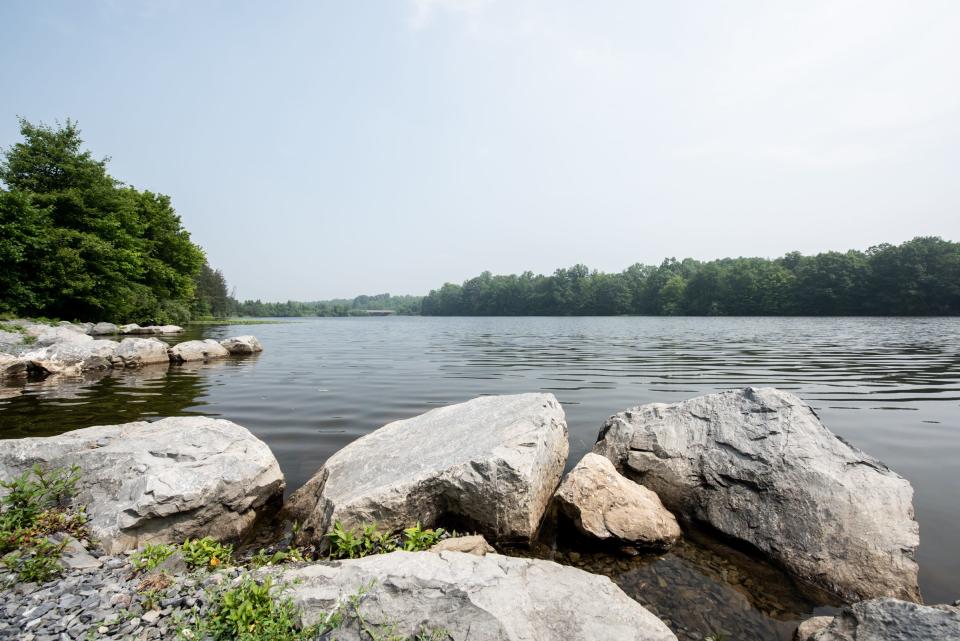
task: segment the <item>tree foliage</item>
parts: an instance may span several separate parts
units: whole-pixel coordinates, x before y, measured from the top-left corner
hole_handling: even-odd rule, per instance
[[[6,188],[0,189],[0,311],[23,315],[149,323],[182,322],[190,318],[196,278],[204,262],[203,251],[191,241],[168,197],[124,185],[107,173],[107,158],[98,160],[85,150],[75,121],[56,126],[35,125],[21,118],[20,130],[23,140],[6,149],[0,167],[0,180]]]
[[[459,285],[448,283],[430,293],[422,301],[422,314],[427,315],[707,315],[743,316],[762,315],[960,315],[960,244],[933,237],[919,237],[898,245],[883,244],[864,251],[830,252],[807,256],[794,252],[773,260],[762,258],[730,258],[708,261],[666,259],[658,266],[636,264],[615,275],[593,271],[582,265],[557,270],[551,275],[491,275],[488,271]]]

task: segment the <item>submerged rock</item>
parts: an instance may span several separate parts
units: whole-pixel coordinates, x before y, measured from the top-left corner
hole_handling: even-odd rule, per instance
[[[770,388],[749,388],[700,397],[671,405],[658,403],[637,407],[610,417],[603,427],[594,451],[607,457],[629,477],[655,491],[671,511],[692,520],[706,523],[728,536],[748,542],[800,577],[849,601],[888,595],[915,601],[920,599],[914,555],[919,539],[912,503],[912,488],[906,480],[828,431],[807,404],[792,394]]]
[[[123,338],[116,347],[114,364],[118,367],[125,367],[129,368],[161,363],[169,363],[170,359],[167,345],[156,338]]]
[[[28,371],[29,361],[9,354],[0,353],[0,380],[27,377]]]
[[[664,507],[656,493],[622,476],[608,459],[597,454],[588,453],[566,477],[554,496],[562,513],[567,516],[582,533],[604,541],[612,541],[637,544],[649,547],[670,547],[682,534],[674,516]]]
[[[563,410],[552,394],[526,394],[482,397],[460,404],[439,408],[410,419],[393,422],[357,440],[331,456],[310,481],[291,496],[286,509],[303,523],[303,536],[318,542],[337,520],[350,528],[376,522],[385,529],[397,531],[418,521],[428,527],[450,522],[461,523],[493,539],[529,539],[535,534],[550,499],[560,479],[568,453],[567,430]]]
[[[246,335],[228,338],[219,342],[232,355],[247,355],[263,351],[263,347],[256,337],[251,335]]]
[[[77,502],[86,506],[90,530],[109,554],[151,543],[179,542],[188,537],[236,538],[245,534],[266,504],[282,495],[285,480],[271,450],[246,429],[229,421],[200,417],[176,417],[150,423],[142,422],[85,428],[56,436],[0,440],[0,479],[9,480],[37,462],[47,468],[80,467]]]
[[[229,352],[221,344],[214,340],[210,339],[203,340],[193,340],[180,343],[169,349],[169,360],[173,362],[178,363],[193,361],[203,361],[218,358],[223,358],[229,356]]]
[[[946,605],[927,606],[890,598],[863,601],[844,609],[834,618],[817,617],[802,623],[795,637],[797,641],[955,641],[960,638],[960,608]]]
[[[677,641],[665,624],[632,599],[628,598],[610,579],[548,561],[492,555],[478,556],[453,552],[395,552],[353,560],[312,565],[281,573],[295,604],[302,609],[302,621],[309,626],[368,585],[369,590],[359,603],[359,612],[367,624],[406,638],[442,630],[447,638],[459,641],[565,641],[573,639],[596,641]],[[336,638],[346,641],[366,639],[354,626],[345,626],[336,632]]]

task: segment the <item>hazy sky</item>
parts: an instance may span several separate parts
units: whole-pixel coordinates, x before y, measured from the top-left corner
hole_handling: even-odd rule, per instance
[[[559,2],[453,0],[304,2],[1,1],[0,12],[0,146],[17,141],[17,114],[34,121],[77,118],[93,152],[112,156],[111,172],[129,184],[169,194],[194,238],[244,298],[309,300],[369,293],[419,293],[481,272],[548,271],[580,262],[607,272],[669,256],[707,258],[857,248],[929,234],[960,240],[960,3],[915,1]]]

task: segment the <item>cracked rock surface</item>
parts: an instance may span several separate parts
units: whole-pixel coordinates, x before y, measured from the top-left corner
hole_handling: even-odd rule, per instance
[[[662,621],[627,596],[610,579],[547,561],[489,554],[482,556],[453,552],[399,552],[325,564],[314,564],[282,573],[295,603],[302,609],[304,623],[311,624],[353,595],[363,586],[370,586],[359,607],[364,620],[376,625],[392,626],[395,634],[405,636],[440,629],[456,641],[565,641],[576,639],[599,641],[677,641],[674,635]],[[362,638],[352,626],[337,631],[337,640],[358,641]]]
[[[947,605],[927,606],[895,599],[883,598],[856,603],[833,618],[818,617],[812,620],[815,624],[806,629],[802,623],[796,635],[797,641],[954,641],[960,638],[960,608]]]
[[[725,535],[750,543],[802,579],[851,602],[884,596],[919,601],[918,568],[914,556],[920,538],[912,504],[913,489],[908,481],[827,430],[807,404],[793,394],[771,388],[749,388],[704,396],[674,404],[657,403],[636,407],[610,417],[602,428],[594,452],[608,457],[625,475],[653,490],[674,514],[712,526]]]
[[[229,421],[202,417],[174,417],[152,423],[142,422],[85,428],[56,436],[5,440],[0,441],[0,478],[11,478],[38,462],[48,468],[79,466],[81,475],[75,502],[86,506],[90,530],[109,554],[151,543],[179,542],[188,537],[211,536],[220,540],[241,537],[254,522],[257,512],[282,493],[285,481],[271,449],[246,429]]]
[[[399,530],[419,521],[426,527],[458,520],[491,539],[529,539],[534,535],[561,476],[568,452],[567,429],[563,409],[552,394],[524,394],[482,397],[463,403],[439,408],[410,419],[393,422],[349,444],[329,458],[309,482],[290,497],[286,509],[303,524],[303,535],[316,542],[339,520],[347,529],[377,522],[384,530]]]

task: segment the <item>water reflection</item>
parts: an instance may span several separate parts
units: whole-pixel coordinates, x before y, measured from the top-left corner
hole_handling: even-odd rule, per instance
[[[357,437],[388,422],[480,395],[544,390],[553,392],[564,406],[570,430],[570,465],[592,448],[600,425],[608,415],[640,403],[678,401],[700,394],[750,385],[772,385],[793,391],[812,403],[829,429],[883,461],[912,482],[921,534],[921,586],[928,601],[941,602],[960,598],[960,561],[954,547],[960,535],[960,319],[580,318],[357,318],[305,320],[273,325],[198,328],[172,341],[255,333],[267,348],[258,359],[227,360],[213,365],[162,368],[156,372],[115,372],[87,381],[46,382],[13,387],[8,395],[0,394],[0,437],[52,434],[81,427],[172,415],[205,414],[233,419],[266,441],[277,455],[292,490],[302,484],[330,454]],[[679,581],[690,559],[674,554],[669,566]],[[653,585],[655,569],[635,569],[636,584]]]

